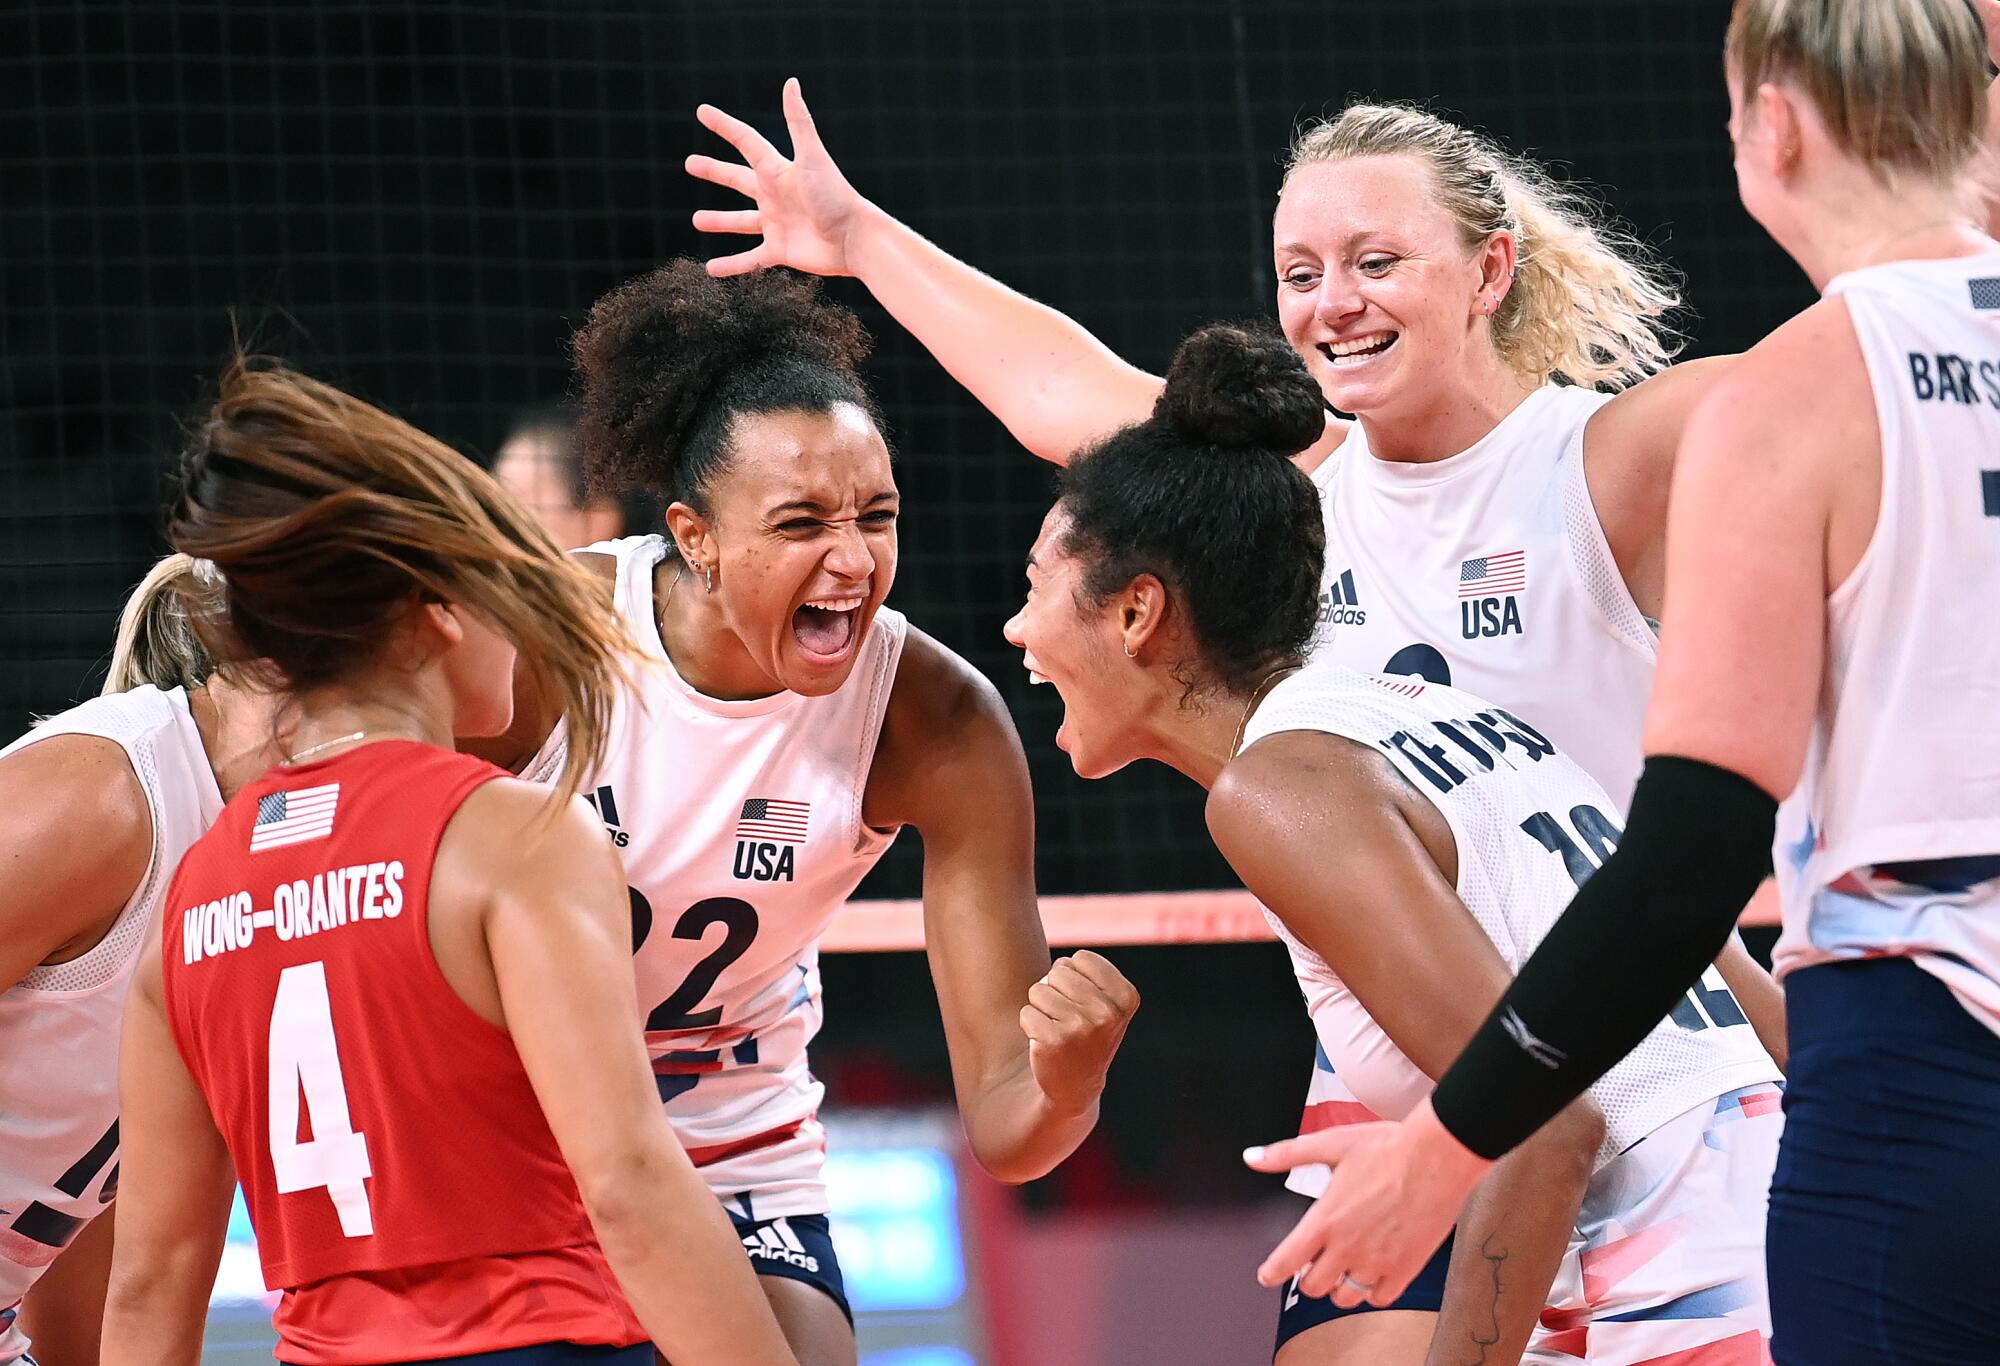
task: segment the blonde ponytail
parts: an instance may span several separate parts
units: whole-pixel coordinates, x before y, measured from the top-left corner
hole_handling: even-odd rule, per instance
[[[1286,175],[1305,165],[1369,156],[1408,155],[1420,158],[1434,173],[1440,203],[1457,223],[1462,246],[1475,250],[1497,231],[1513,232],[1517,246],[1516,278],[1492,319],[1493,345],[1510,368],[1534,384],[1560,379],[1585,387],[1622,389],[1665,367],[1679,348],[1679,338],[1664,318],[1682,302],[1667,269],[1641,242],[1611,224],[1600,207],[1529,159],[1510,155],[1486,138],[1418,108],[1396,104],[1355,104],[1335,118],[1303,129],[1293,144]]]
[[[177,551],[158,560],[132,592],[122,609],[108,672],[100,695],[123,693],[141,686],[195,688],[206,682],[214,667],[212,659],[191,625],[187,602],[207,597],[219,601],[220,577],[198,574],[195,560]]]

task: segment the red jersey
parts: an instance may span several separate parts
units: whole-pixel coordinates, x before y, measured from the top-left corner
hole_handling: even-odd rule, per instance
[[[316,1366],[473,1353],[551,1342],[630,1345],[646,1338],[604,1260],[581,1200],[509,1036],[474,1013],[444,979],[430,950],[427,889],[442,832],[467,796],[503,770],[426,744],[389,740],[269,773],[239,793],[182,862],[165,902],[162,939],[165,1009],[178,1046],[235,1160],[269,1286],[287,1292],[276,1316],[285,1360]]]

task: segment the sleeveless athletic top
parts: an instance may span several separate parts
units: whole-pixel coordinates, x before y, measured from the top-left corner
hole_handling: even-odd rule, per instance
[[[1825,294],[1845,299],[1867,366],[1881,435],[1881,506],[1872,538],[1857,568],[1827,601],[1828,650],[1814,729],[1801,782],[1781,809],[1776,855],[1785,929],[1776,957],[1779,973],[1831,959],[1903,954],[1947,983],[1973,1016],[2000,1032],[2000,252],[1973,258],[1902,261],[1851,272],[1830,282]]]
[[[1429,463],[1389,462],[1373,456],[1362,423],[1353,423],[1343,444],[1316,470],[1328,538],[1315,653],[1363,673],[1412,674],[1498,700],[1545,732],[1623,806],[1629,803],[1643,757],[1640,736],[1654,668],[1654,635],[1631,598],[1606,542],[1585,481],[1584,426],[1609,396],[1574,387],[1549,385],[1531,394],[1480,441],[1460,453]]]
[[[1576,889],[1615,847],[1621,832],[1621,807],[1541,730],[1516,713],[1460,691],[1405,678],[1364,676],[1322,658],[1274,687],[1245,728],[1244,749],[1280,731],[1312,731],[1347,737],[1384,755],[1445,819],[1457,844],[1457,893],[1511,968],[1517,970],[1565,908]],[[1714,967],[1638,1048],[1591,1089],[1609,1125],[1599,1165],[1691,1107],[1740,1087],[1778,1079],[1779,1073]],[[1377,1117],[1400,1118],[1429,1093],[1433,1083],[1395,1047],[1327,964],[1267,911],[1267,917],[1290,953],[1323,1052],[1356,1101]],[[1317,1181],[1292,1185],[1312,1195],[1324,1186],[1324,1169],[1312,1169]]]
[[[468,795],[503,772],[485,762],[412,741],[381,741],[302,765],[276,768],[238,794],[184,860],[168,894],[162,928],[164,1001],[175,1040],[226,1141],[245,1195],[268,1286],[286,1292],[275,1317],[284,1361],[319,1366],[455,1355],[560,1341],[625,1345],[645,1340],[604,1259],[578,1193],[509,1035],[471,1011],[444,978],[431,951],[427,915],[432,866],[443,831]]]
[[[822,1020],[817,943],[836,912],[894,838],[862,823],[863,798],[907,628],[901,613],[879,609],[842,688],[818,698],[786,692],[748,701],[714,700],[685,683],[671,663],[658,631],[652,581],[670,546],[657,534],[597,544],[589,552],[616,556],[616,606],[649,663],[615,703],[603,758],[584,786],[617,843],[632,890],[639,1003],[666,1113],[711,1189],[752,1219],[825,1212],[824,1133],[815,1117],[824,1089],[809,1073],[806,1049]],[[560,726],[527,772],[545,780],[558,770],[566,750]]]
[[[36,967],[0,997],[0,1220],[0,1362],[13,1362],[28,1346],[13,1326],[14,1307],[66,1244],[114,1198],[117,1185],[117,1072],[121,1019],[132,972],[175,865],[222,809],[222,799],[184,691],[147,686],[86,702],[41,723],[0,752],[2,756],[61,735],[97,736],[114,741],[124,750],[146,801],[152,829],[152,855],[139,885],[99,944],[66,964]]]

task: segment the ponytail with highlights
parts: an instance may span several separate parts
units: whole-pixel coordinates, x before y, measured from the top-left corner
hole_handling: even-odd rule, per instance
[[[161,558],[134,589],[121,611],[114,647],[101,695],[110,696],[144,686],[192,689],[204,684],[214,669],[213,659],[192,626],[188,602],[199,602],[203,612],[213,612],[220,598],[220,579],[212,569],[200,568],[190,556],[176,552]]]
[[[626,635],[593,577],[564,556],[527,510],[482,469],[437,440],[359,399],[275,363],[238,356],[222,376],[217,401],[193,436],[180,492],[168,517],[168,540],[178,551],[213,563],[223,580],[219,605],[184,596],[193,629],[225,673],[235,670],[295,693],[346,679],[372,664],[400,617],[416,602],[446,602],[475,609],[516,645],[531,688],[561,703],[570,739],[560,790],[573,794],[602,746],[614,689],[631,654]]]

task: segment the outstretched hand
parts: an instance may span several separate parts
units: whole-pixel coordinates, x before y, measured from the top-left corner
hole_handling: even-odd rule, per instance
[[[688,156],[684,168],[692,176],[737,192],[754,202],[754,209],[696,211],[693,226],[702,232],[761,235],[762,241],[752,249],[710,260],[709,274],[723,278],[779,265],[822,276],[847,275],[846,234],[868,203],[852,188],[822,143],[796,77],[784,85],[783,104],[793,155],[788,158],[754,128],[715,106],[704,104],[697,109],[698,121],[729,143],[743,161],[727,161],[703,155]]]
[[[1427,1101],[1402,1122],[1361,1124],[1325,1130],[1246,1151],[1245,1163],[1260,1171],[1279,1172],[1322,1163],[1334,1168],[1329,1186],[1258,1270],[1259,1282],[1274,1288],[1299,1275],[1299,1293],[1310,1297],[1329,1296],[1341,1307],[1393,1305],[1451,1231],[1464,1200],[1492,1164],[1465,1149],[1438,1123]]]

